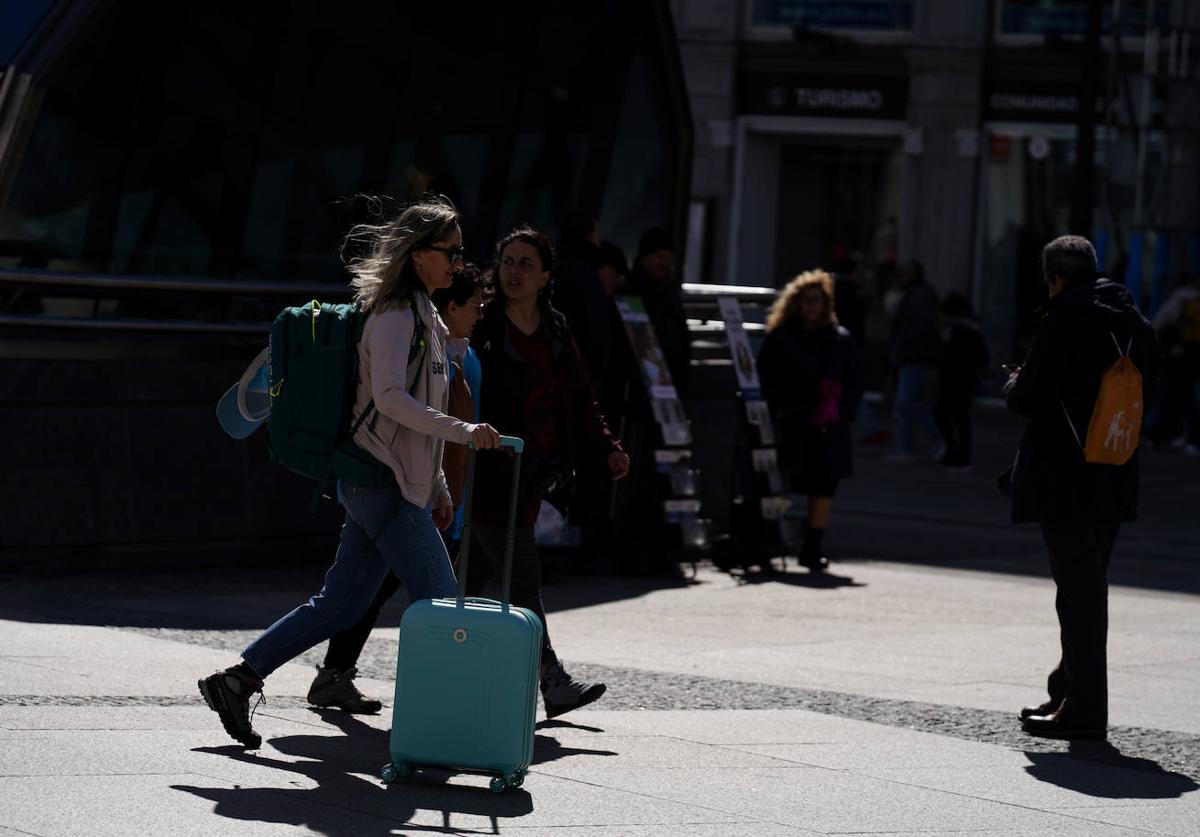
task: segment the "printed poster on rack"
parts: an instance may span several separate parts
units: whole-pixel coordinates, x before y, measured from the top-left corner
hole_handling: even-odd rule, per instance
[[[615,301],[646,390],[650,398],[653,415],[660,427],[664,443],[673,446],[687,446],[692,442],[690,425],[672,380],[670,372],[652,324],[641,299],[634,297],[618,297]]]
[[[760,400],[760,384],[756,369],[755,358],[748,336],[745,330],[740,303],[735,297],[719,297],[717,302],[725,327],[726,335],[738,385],[746,402]]]
[[[638,365],[644,383],[651,398],[657,400],[677,399],[677,394],[665,359],[652,324],[641,299],[633,297],[618,297],[615,301]]]

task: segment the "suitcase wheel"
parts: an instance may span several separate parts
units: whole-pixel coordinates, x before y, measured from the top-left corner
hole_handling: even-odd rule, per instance
[[[383,782],[388,783],[410,776],[414,771],[414,766],[407,763],[394,764],[390,762],[383,766],[381,770],[381,778]]]
[[[489,785],[491,791],[495,793],[503,793],[508,788],[509,784],[505,778],[501,776],[496,776],[491,779]]]
[[[517,788],[522,786],[526,774],[526,770],[518,770],[508,778],[508,783],[509,787]]]

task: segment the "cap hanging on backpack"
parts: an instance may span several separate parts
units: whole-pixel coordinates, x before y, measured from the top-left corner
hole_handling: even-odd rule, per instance
[[[219,400],[216,410],[217,419],[223,430],[234,439],[243,439],[249,436],[270,417],[271,401],[269,394],[268,367],[269,347],[263,349],[247,367],[238,381]]]

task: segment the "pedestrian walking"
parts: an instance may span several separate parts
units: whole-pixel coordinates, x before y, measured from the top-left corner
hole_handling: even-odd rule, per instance
[[[610,431],[596,402],[587,373],[565,318],[550,305],[555,251],[546,235],[524,226],[509,233],[497,244],[496,291],[475,331],[473,342],[479,353],[485,385],[481,402],[481,417],[504,433],[525,439],[512,570],[511,602],[536,612],[545,627],[540,670],[540,686],[547,716],[551,718],[594,701],[605,692],[605,684],[577,681],[565,669],[552,646],[542,599],[540,561],[534,537],[534,525],[543,499],[567,491],[575,468],[588,456],[605,462],[613,480],[627,475],[630,460]],[[503,559],[506,531],[504,503],[476,503],[471,523],[472,551],[487,560],[471,562],[467,580],[468,592],[477,596],[490,576],[499,573]],[[504,457],[494,456],[476,462],[476,489],[478,498],[506,496],[510,489],[512,463]]]
[[[933,447],[933,461],[939,461],[945,453],[945,447],[929,405],[935,398],[934,391],[938,381],[941,347],[937,321],[937,297],[933,288],[925,281],[923,265],[916,261],[908,263],[901,271],[892,314],[892,332],[890,344],[890,358],[896,378],[895,411],[897,422],[896,448],[888,458],[896,462],[912,461],[915,457],[914,431],[919,431],[928,437]]]
[[[1159,348],[1153,331],[1124,287],[1098,277],[1095,250],[1086,238],[1065,235],[1046,244],[1042,252],[1043,281],[1049,294],[1033,344],[1024,362],[1009,378],[1004,390],[1009,409],[1027,422],[1013,467],[1000,479],[1011,498],[1013,522],[1039,522],[1057,591],[1056,608],[1060,627],[1061,659],[1047,679],[1048,700],[1020,711],[1023,728],[1030,734],[1060,738],[1104,738],[1107,726],[1107,567],[1122,522],[1136,516],[1139,471],[1138,426],[1143,406],[1152,396],[1159,363]]]
[[[381,488],[339,479],[336,496],[347,512],[341,542],[320,592],[276,622],[242,651],[242,662],[199,680],[199,690],[231,736],[251,749],[261,745],[261,737],[253,728],[249,701],[272,672],[304,651],[355,624],[369,608],[389,570],[402,579],[412,600],[456,595],[456,582],[439,529],[449,526],[454,512],[442,469],[443,443],[473,443],[479,448],[497,448],[500,436],[489,425],[464,422],[447,414],[446,327],[428,299],[433,291],[450,285],[463,253],[459,214],[450,201],[437,196],[409,206],[389,223],[355,228],[350,238],[368,245],[367,254],[348,263],[357,302],[368,316],[357,348],[360,374],[352,416],[355,444],[389,469],[395,479]],[[425,344],[414,362],[408,355],[420,320]]]
[[[955,293],[947,296],[940,306],[943,322],[939,389],[935,415],[946,449],[940,463],[948,470],[962,472],[972,469],[973,432],[971,410],[979,382],[979,373],[989,362],[988,348],[969,300],[962,294]]]
[[[449,380],[446,413],[460,419],[475,423],[479,422],[478,397],[482,385],[479,361],[468,340],[482,308],[481,272],[475,265],[467,264],[455,273],[449,286],[435,289],[430,298],[447,328],[446,350]],[[381,711],[382,701],[364,696],[355,684],[358,660],[383,606],[400,588],[400,578],[389,570],[368,609],[356,624],[330,637],[325,657],[307,693],[308,702],[318,707],[335,707],[355,714],[372,714]],[[443,470],[454,507],[454,517],[450,527],[443,534],[450,557],[455,558],[462,528],[463,500],[461,493],[465,479],[466,447],[447,441],[443,454]],[[343,538],[357,538],[364,548],[369,548],[369,539],[349,517],[345,525],[359,531],[344,534]],[[456,393],[462,393],[468,404],[466,411],[457,405]]]
[[[1180,447],[1189,455],[1200,455],[1200,273],[1188,277],[1173,291],[1155,315],[1152,324],[1164,350],[1164,384],[1159,398],[1147,420],[1145,434],[1157,448],[1167,444]]]
[[[554,277],[554,307],[564,315],[571,330],[596,393],[604,392],[612,350],[612,338],[606,310],[606,294],[599,275],[601,235],[599,222],[590,212],[575,211],[568,214],[563,224],[556,254],[557,264]]]
[[[791,491],[807,496],[808,511],[800,562],[811,570],[822,571],[829,562],[823,554],[823,537],[831,519],[834,493],[840,480],[852,475],[852,444],[851,427],[863,392],[860,352],[848,330],[839,325],[834,309],[834,279],[823,270],[813,270],[800,274],[781,290],[768,315],[765,338],[756,362],[763,395],[777,424],[781,464],[789,476]]]

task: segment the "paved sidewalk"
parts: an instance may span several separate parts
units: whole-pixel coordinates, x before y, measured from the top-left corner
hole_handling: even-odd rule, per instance
[[[245,640],[319,582],[319,568],[280,573],[249,572],[233,587],[203,573],[27,577],[0,592],[0,628],[6,637],[0,668],[0,835],[266,834],[367,835],[442,833],[549,835],[763,835],[820,833],[1081,835],[1192,834],[1200,833],[1200,712],[1194,695],[1200,678],[1200,609],[1193,595],[1129,588],[1113,589],[1113,743],[1073,745],[1029,739],[1018,732],[1012,710],[1035,697],[1056,648],[1050,584],[1036,577],[856,560],[836,566],[835,585],[813,585],[801,571],[748,584],[705,569],[692,583],[661,586],[634,580],[572,577],[548,590],[556,644],[574,669],[608,679],[611,693],[593,708],[538,725],[536,762],[522,790],[492,795],[481,778],[437,773],[385,788],[375,776],[385,760],[390,712],[367,718],[309,710],[302,699],[313,671],[300,660],[273,675],[255,722],[267,740],[252,753],[230,742],[194,691],[196,677],[232,661]],[[380,697],[391,692],[399,605],[389,605],[363,656],[361,688]]]

